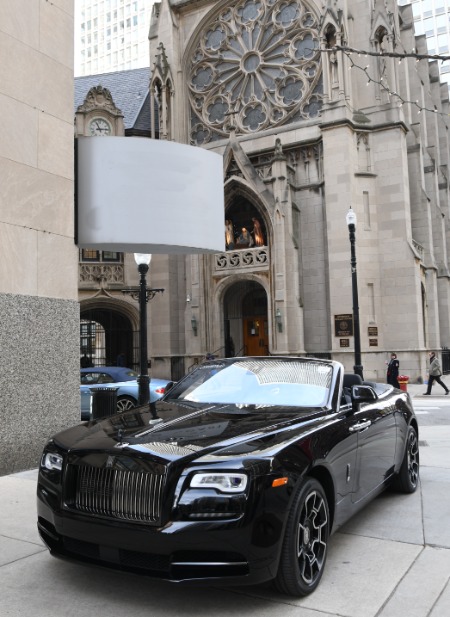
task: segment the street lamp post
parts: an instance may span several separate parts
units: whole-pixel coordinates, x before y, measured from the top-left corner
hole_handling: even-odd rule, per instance
[[[363,379],[363,367],[361,363],[361,342],[360,335],[359,310],[356,258],[355,244],[356,236],[355,234],[357,221],[355,212],[350,208],[346,216],[346,220],[349,232],[349,236],[351,249],[351,262],[352,284],[353,314],[354,340],[354,373],[358,375]]]
[[[148,374],[148,358],[147,335],[147,302],[154,297],[156,293],[165,291],[162,288],[152,289],[147,288],[146,276],[148,271],[152,255],[148,254],[135,253],[134,257],[137,264],[140,277],[139,288],[127,288],[122,290],[123,293],[131,295],[134,299],[139,301],[139,315],[140,319],[139,342],[140,357],[139,364],[138,391],[138,404],[143,405],[148,404],[150,400],[150,392],[149,390],[150,378]]]
[[[139,405],[144,405],[148,403],[150,399],[149,386],[150,379],[148,373],[148,357],[147,334],[147,288],[146,277],[151,259],[151,254],[134,253],[134,257],[138,267],[138,271],[140,275],[139,290],[139,304],[140,326],[139,337],[140,359],[140,367],[138,381],[138,399]]]

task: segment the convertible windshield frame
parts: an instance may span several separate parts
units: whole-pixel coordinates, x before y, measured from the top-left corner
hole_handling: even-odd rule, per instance
[[[233,404],[239,406],[254,405],[258,407],[268,407],[273,406],[315,408],[320,409],[329,406],[336,378],[333,363],[314,359],[265,357],[261,358],[244,357],[233,360],[213,361],[205,362],[188,374],[167,393],[163,400],[201,404]]]

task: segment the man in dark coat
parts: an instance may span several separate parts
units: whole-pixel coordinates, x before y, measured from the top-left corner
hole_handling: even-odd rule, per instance
[[[396,388],[401,388],[398,381],[399,369],[399,362],[397,358],[397,354],[392,352],[390,361],[387,367],[387,383],[390,384]]]

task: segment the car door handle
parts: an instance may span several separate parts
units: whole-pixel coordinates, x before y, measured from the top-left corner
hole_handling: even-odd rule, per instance
[[[350,427],[349,426],[349,431],[352,432],[360,432],[367,429],[371,424],[371,420],[366,420],[368,421],[363,421],[356,424]]]

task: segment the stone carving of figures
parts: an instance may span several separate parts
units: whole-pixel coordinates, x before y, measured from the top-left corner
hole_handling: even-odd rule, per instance
[[[238,238],[238,244],[243,246],[247,246],[249,247],[253,246],[253,239],[249,231],[244,227],[243,227],[241,231],[241,233]]]
[[[280,138],[277,138],[275,142],[275,151],[274,149],[275,158],[280,157],[284,157],[283,149],[282,148],[282,144]]]
[[[335,52],[331,52],[330,54],[331,84],[332,88],[338,85],[338,74],[337,57]]]
[[[233,229],[233,225],[231,220],[226,220],[225,223],[225,239],[226,249],[228,249],[233,250],[235,245],[234,233]]]
[[[378,56],[378,64],[381,87],[381,94],[384,99],[388,100],[391,88],[389,70],[386,56]],[[381,28],[378,32],[377,41],[378,50],[380,53],[389,52],[389,43],[387,33],[385,29]]]
[[[260,222],[255,218],[254,217],[252,218],[253,224],[253,232],[254,242],[255,246],[264,246],[264,238]]]
[[[327,54],[329,63],[329,86],[330,90],[329,95],[331,100],[336,97],[336,92],[332,92],[339,87],[338,64],[338,59],[337,55],[335,51],[331,51]],[[327,32],[326,37],[326,45],[327,49],[333,50],[337,42],[336,37],[336,33],[334,29],[330,27]]]

